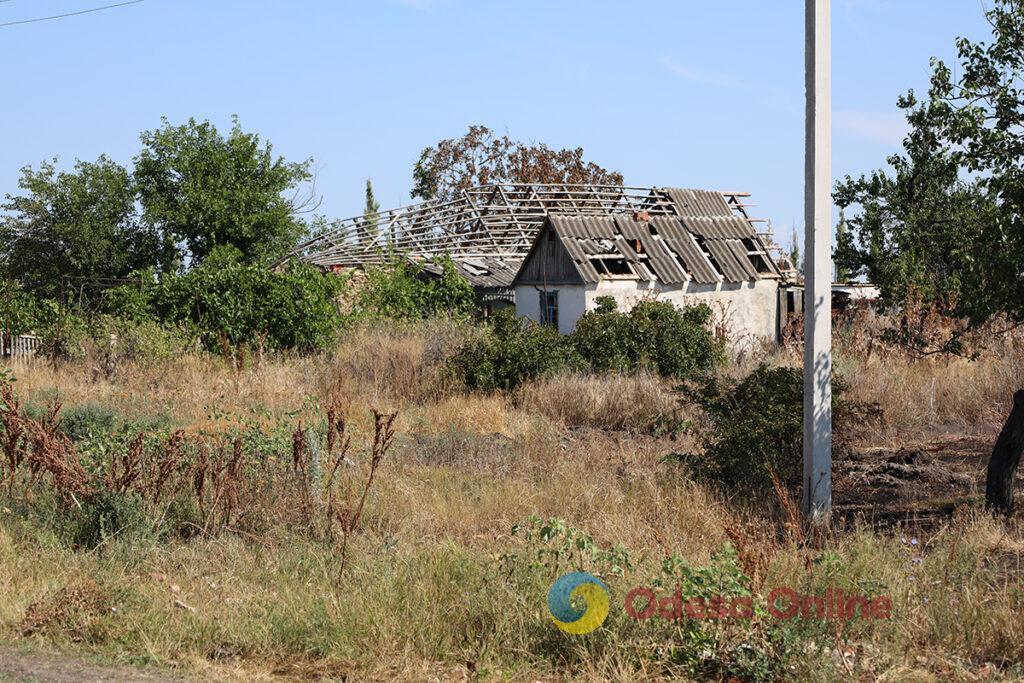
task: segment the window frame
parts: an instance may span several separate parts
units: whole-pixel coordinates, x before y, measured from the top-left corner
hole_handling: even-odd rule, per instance
[[[558,297],[559,290],[539,290],[540,308],[540,323],[544,325],[551,325],[558,329],[559,304]]]

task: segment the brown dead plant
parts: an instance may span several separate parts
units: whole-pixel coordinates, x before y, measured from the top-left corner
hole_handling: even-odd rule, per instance
[[[347,460],[345,454],[348,450],[349,440],[345,437],[343,422],[340,427],[341,447],[338,456],[333,459],[328,479],[328,490],[329,510],[333,516],[332,522],[337,524],[341,535],[339,551],[340,555],[339,574],[345,571],[349,538],[358,530],[368,496],[375,481],[378,470],[385,457],[392,447],[395,435],[394,425],[398,412],[386,413],[374,411],[374,434],[369,463],[362,467],[352,468],[357,471],[344,477],[344,496],[337,500],[333,491],[338,470]],[[365,472],[366,477],[361,486],[361,490],[356,494],[358,488],[353,480],[360,472]]]
[[[54,486],[61,496],[70,499],[80,506],[82,499],[92,494],[93,490],[87,473],[79,462],[71,441],[58,430],[61,402],[55,401],[41,418],[35,419],[28,415],[9,383],[0,387],[0,423],[3,427],[4,435],[3,445],[6,461],[8,494],[13,496],[19,471],[25,466],[30,474],[23,493],[25,497],[39,476],[49,474],[52,478]]]
[[[145,433],[140,432],[129,442],[126,450],[121,453],[116,453],[112,456],[109,468],[104,478],[106,489],[110,492],[122,494],[128,492],[142,473],[142,461]]]

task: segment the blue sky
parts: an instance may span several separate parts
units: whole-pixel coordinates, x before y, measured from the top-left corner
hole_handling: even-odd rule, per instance
[[[66,165],[104,153],[126,164],[138,149],[138,132],[159,126],[161,115],[176,123],[193,116],[227,128],[232,114],[273,143],[276,151],[291,159],[315,158],[322,213],[333,219],[361,213],[364,178],[370,176],[384,208],[410,202],[411,169],[422,148],[478,122],[514,137],[560,147],[582,146],[590,159],[623,173],[628,184],[751,191],[758,216],[771,219],[782,243],[802,214],[803,94],[803,4],[800,0],[668,1],[586,1],[380,0],[357,2],[242,0],[147,0],[139,4],[52,21],[0,28],[4,94],[0,115],[0,194],[15,192],[20,167],[58,155]],[[833,0],[834,174],[857,174],[879,166],[899,145],[903,123],[894,99],[908,88],[925,89],[932,55],[952,62],[955,36],[988,37],[980,2],[975,0]],[[111,4],[112,0],[12,0],[0,3],[0,23]]]

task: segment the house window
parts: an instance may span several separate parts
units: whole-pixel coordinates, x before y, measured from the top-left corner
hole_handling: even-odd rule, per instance
[[[558,291],[540,291],[540,303],[541,323],[552,325],[558,327]]]

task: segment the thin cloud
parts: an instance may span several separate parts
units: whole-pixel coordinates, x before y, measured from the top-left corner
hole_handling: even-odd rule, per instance
[[[721,87],[745,89],[750,89],[750,86],[727,74],[708,72],[703,71],[684,65],[680,64],[669,58],[664,58],[662,62],[666,69],[685,80],[697,83]]]
[[[836,128],[856,137],[894,147],[900,146],[909,129],[908,125],[903,115],[899,113],[884,113],[859,110],[835,110],[833,114],[833,122]]]
[[[763,104],[791,111],[798,111],[801,106],[800,101],[789,92],[784,89],[750,83],[725,73],[705,71],[681,64],[668,57],[663,57],[662,66],[675,75],[690,82],[717,87],[745,91],[760,100]]]

